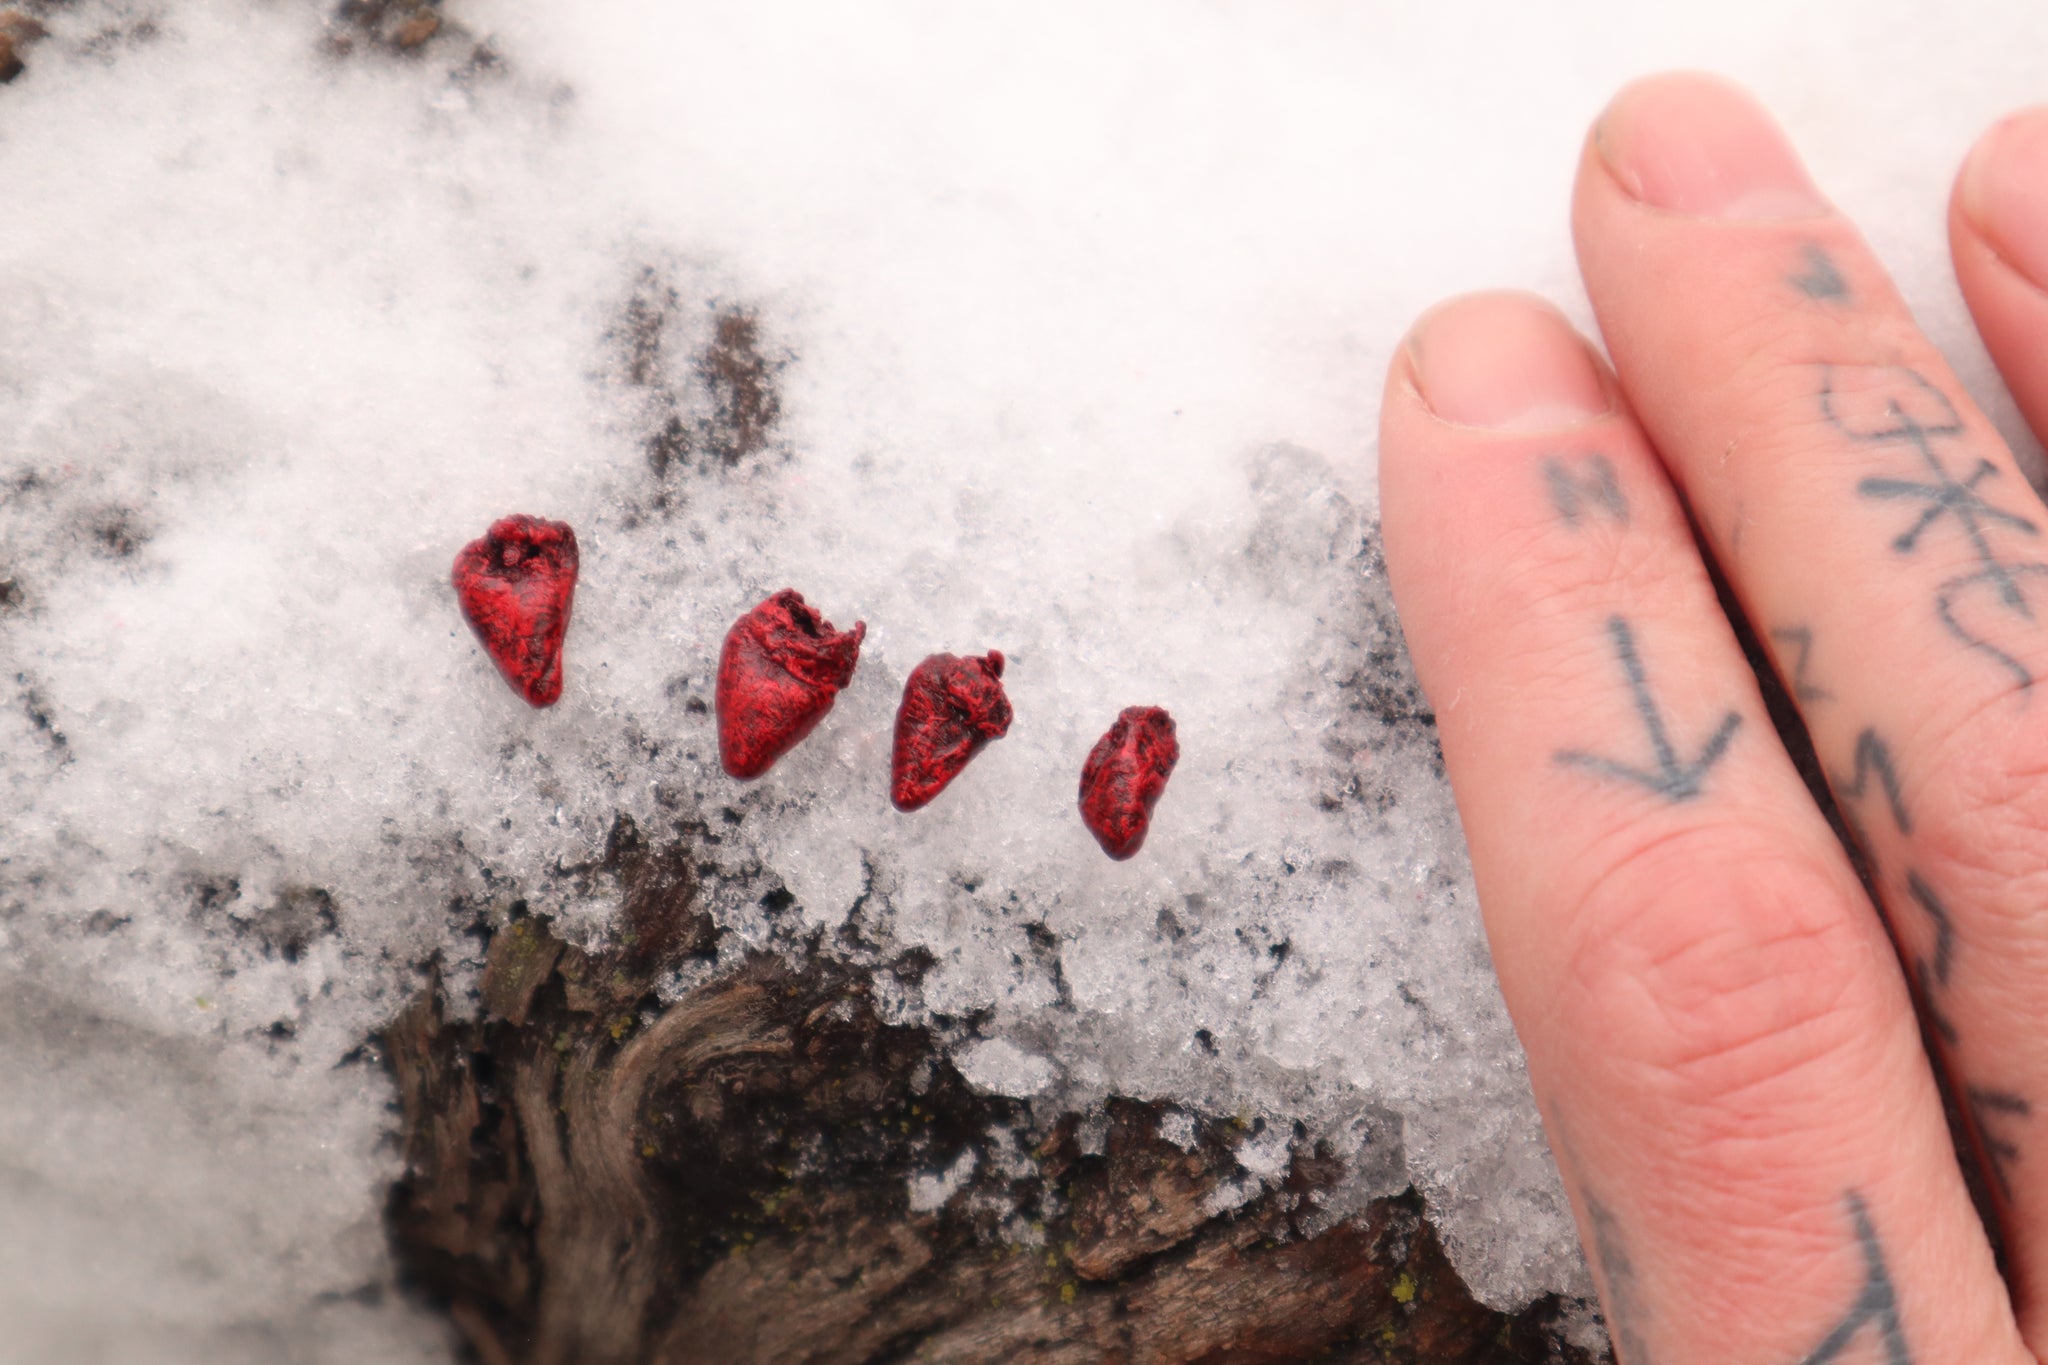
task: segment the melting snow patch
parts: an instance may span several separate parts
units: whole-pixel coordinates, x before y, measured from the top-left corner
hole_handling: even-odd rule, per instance
[[[1194,1117],[1181,1110],[1171,1109],[1163,1113],[1159,1121],[1158,1134],[1164,1140],[1170,1142],[1184,1151],[1193,1151],[1198,1145],[1197,1125]]]
[[[956,1055],[954,1060],[964,1078],[979,1091],[1016,1098],[1029,1098],[1044,1093],[1054,1082],[1058,1069],[1047,1058],[1025,1051],[1005,1039],[990,1039],[971,1044]]]
[[[972,1178],[978,1163],[978,1155],[971,1149],[964,1150],[944,1171],[912,1176],[909,1181],[909,1207],[914,1213],[930,1213],[938,1211]]]

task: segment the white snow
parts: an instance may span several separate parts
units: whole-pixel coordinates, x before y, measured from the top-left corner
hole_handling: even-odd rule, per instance
[[[1006,1039],[994,1038],[969,1044],[956,1052],[952,1058],[963,1078],[974,1088],[984,1093],[1019,1098],[1030,1098],[1044,1093],[1057,1080],[1057,1067],[1045,1057],[1023,1050]]]
[[[617,812],[657,828],[672,804],[739,815],[712,857],[781,880],[803,925],[838,927],[859,902],[864,933],[937,962],[896,1015],[977,1022],[956,1063],[977,1083],[1052,1110],[1123,1094],[1265,1121],[1246,1180],[1282,1172],[1295,1125],[1352,1157],[1350,1199],[1419,1184],[1459,1268],[1493,1304],[1587,1284],[1490,970],[1452,810],[1424,734],[1356,706],[1362,673],[1398,682],[1367,534],[1379,376],[1408,319],[1448,291],[1506,283],[1548,290],[1583,320],[1564,217],[1579,136],[1615,84],[1661,64],[1713,65],[1751,83],[1786,117],[1828,189],[1859,219],[1978,397],[2019,437],[1948,281],[1941,208],[1955,160],[1996,113],[2034,98],[2048,12],[2024,0],[1956,19],[1934,3],[1385,6],[1321,0],[1044,0],[990,4],[456,0],[448,10],[501,59],[473,72],[452,40],[416,58],[323,56],[320,6],[76,0],[0,105],[0,575],[17,586],[0,613],[0,1307],[20,1360],[446,1360],[445,1330],[394,1293],[379,1218],[395,1165],[388,1081],[357,1051],[441,951],[459,990],[476,965],[465,927],[522,899],[586,940],[606,934],[615,905],[562,870],[595,857]],[[719,640],[741,610],[783,585],[870,634],[855,681],[813,739],[747,790],[718,774],[706,702]],[[457,618],[445,577],[455,549],[510,510],[573,522],[584,550],[563,702],[536,714],[506,690]],[[885,800],[889,727],[902,675],[927,652],[1004,650],[1018,722],[929,810],[903,818]],[[677,474],[660,502],[640,445],[669,392],[687,418],[705,401],[691,362],[720,308],[752,311],[782,394],[774,450],[734,471]],[[1122,706],[1170,709],[1184,754],[1140,858],[1105,861],[1072,812],[1080,760]],[[677,298],[654,389],[627,384],[620,329],[629,298]],[[730,953],[783,940],[755,896],[716,905]]]
[[[912,1212],[923,1213],[936,1212],[964,1187],[972,1176],[979,1161],[977,1153],[971,1148],[962,1151],[944,1170],[913,1175],[908,1182],[908,1206]]]
[[[1198,1144],[1197,1122],[1194,1116],[1183,1111],[1175,1109],[1167,1111],[1161,1116],[1158,1127],[1158,1136],[1185,1151],[1194,1151]]]

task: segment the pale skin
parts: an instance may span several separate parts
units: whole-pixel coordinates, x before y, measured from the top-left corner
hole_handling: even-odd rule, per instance
[[[1387,564],[1418,673],[1435,707],[1502,987],[1527,1050],[1532,1079],[1624,1365],[1865,1362],[1970,1365],[2048,1361],[2048,512],[1850,223],[1831,207],[1765,109],[1718,78],[1667,74],[1622,90],[1588,136],[1573,197],[1574,241],[1611,367],[1544,301],[1512,293],[1457,298],[1421,318],[1391,365],[1383,408],[1380,479]],[[2036,433],[2048,438],[2048,108],[2003,120],[1967,156],[1948,209],[1954,270],[1987,347]],[[1809,791],[1773,724],[1727,611],[1740,610],[1802,718],[1849,844]],[[1944,1116],[1943,1090],[1962,1119],[1960,1145]]]

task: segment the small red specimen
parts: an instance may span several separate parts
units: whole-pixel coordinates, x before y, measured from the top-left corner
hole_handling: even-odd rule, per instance
[[[1097,742],[1083,766],[1078,801],[1084,823],[1110,858],[1122,861],[1136,854],[1143,845],[1154,808],[1179,757],[1175,726],[1168,712],[1158,707],[1131,707],[1123,710],[1108,732]]]
[[[804,739],[827,713],[855,670],[866,625],[859,621],[850,632],[838,632],[794,590],[785,589],[764,600],[737,621],[726,637],[718,669],[715,697],[721,758],[725,772],[737,779],[755,779]]]
[[[1000,682],[1005,663],[1002,653],[992,650],[984,657],[962,657],[941,653],[926,658],[909,675],[896,719],[892,760],[892,800],[897,809],[908,813],[931,802],[991,740],[1007,734],[1013,711]]]
[[[536,708],[551,705],[559,698],[563,686],[562,645],[569,622],[579,563],[576,535],[568,524],[514,514],[497,520],[483,537],[463,547],[453,563],[452,578],[462,612],[507,682]]]

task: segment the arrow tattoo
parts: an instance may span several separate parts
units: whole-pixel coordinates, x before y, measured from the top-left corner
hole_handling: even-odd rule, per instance
[[[1864,1283],[1849,1311],[1800,1365],[1824,1365],[1839,1358],[1864,1325],[1872,1326],[1887,1365],[1911,1365],[1912,1359],[1901,1324],[1897,1293],[1891,1280],[1877,1235],[1862,1196],[1851,1190],[1845,1197],[1864,1262]]]
[[[1644,769],[1582,751],[1561,751],[1554,756],[1556,762],[1640,785],[1676,803],[1693,799],[1701,793],[1706,772],[1724,755],[1742,719],[1735,711],[1727,714],[1691,762],[1681,762],[1655,702],[1628,623],[1618,614],[1607,621],[1608,635],[1629,682],[1635,708],[1644,725],[1656,758],[1656,769]]]

